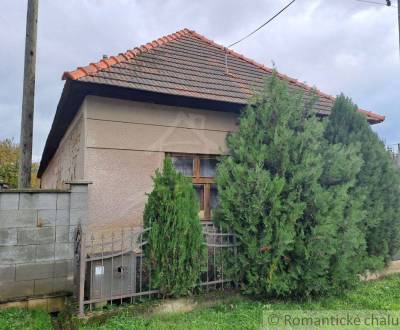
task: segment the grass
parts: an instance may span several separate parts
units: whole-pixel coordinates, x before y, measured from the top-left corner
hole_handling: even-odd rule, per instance
[[[338,296],[315,299],[307,302],[285,301],[277,301],[271,302],[255,301],[244,297],[236,298],[211,308],[201,309],[186,313],[169,314],[154,316],[134,316],[130,309],[122,309],[120,313],[100,323],[95,322],[82,325],[80,329],[100,329],[104,330],[113,329],[198,329],[259,329],[262,323],[263,311],[272,309],[277,310],[378,310],[400,310],[400,275],[396,275],[381,280],[364,283],[360,283],[356,289],[342,293]]]
[[[10,309],[6,310],[0,310],[0,330],[43,330],[52,329],[52,324],[50,316],[44,311],[38,310],[29,311],[21,309]]]
[[[134,315],[138,308],[132,307],[123,307],[112,311],[116,315],[79,323],[76,327],[83,330],[98,329],[106,330],[111,329],[196,329],[259,329],[261,324],[263,311],[268,310],[324,310],[328,309],[341,310],[395,310],[400,311],[400,275],[394,275],[385,279],[359,284],[356,289],[344,292],[337,296],[314,299],[306,302],[286,301],[255,301],[245,297],[233,296],[211,308],[200,308],[188,313],[181,313],[157,315],[142,314]],[[27,311],[15,310],[0,311],[0,329],[7,329],[29,330],[38,329],[42,330],[51,329],[51,319],[46,313],[38,311]],[[66,328],[61,326],[62,330]]]

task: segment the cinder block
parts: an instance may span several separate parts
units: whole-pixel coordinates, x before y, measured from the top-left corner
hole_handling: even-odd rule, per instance
[[[27,245],[23,246],[1,246],[0,249],[0,264],[4,264],[21,263],[31,262],[35,257],[35,247],[32,245]]]
[[[48,263],[37,263],[21,264],[16,266],[16,281],[27,280],[34,280],[39,279],[50,278],[54,277],[54,265],[53,261]]]
[[[18,244],[23,245],[31,244],[35,244],[36,242],[37,233],[36,228],[18,228]]]
[[[55,293],[73,292],[74,288],[73,278],[55,278],[54,282],[53,291]]]
[[[70,223],[70,210],[68,209],[61,209],[63,210],[57,209],[56,216],[56,225],[69,225]]]
[[[70,188],[71,192],[82,193],[86,193],[88,190],[88,184],[70,184]]]
[[[74,247],[73,243],[59,243],[55,245],[55,256],[56,260],[72,259],[74,256],[74,251],[73,247]]]
[[[54,277],[69,277],[73,276],[74,269],[74,261],[72,260],[66,260],[64,261],[56,261],[54,264]]]
[[[22,281],[16,282],[12,281],[14,282],[0,282],[0,300],[4,300],[8,299],[15,298],[29,297],[33,295],[34,283],[34,281]]]
[[[0,310],[6,310],[11,308],[18,309],[26,309],[27,307],[27,300],[23,300],[21,301],[17,301],[5,303],[0,304]]]
[[[48,312],[58,312],[64,310],[67,303],[67,298],[65,297],[55,297],[51,298],[48,298]]]
[[[55,256],[55,244],[39,244],[41,245],[36,245],[36,260],[37,262],[46,261],[50,261],[54,260]]]
[[[56,209],[57,203],[57,193],[20,193],[19,209]]]
[[[76,226],[70,226],[69,229],[69,242],[70,242],[74,243],[76,238],[76,231],[78,226],[74,225]]]
[[[79,209],[86,210],[88,207],[88,195],[87,193],[83,193],[73,192],[69,195],[71,196],[70,204],[71,202],[70,207],[72,209]]]
[[[70,225],[76,225],[80,224],[85,225],[87,222],[88,213],[86,209],[71,209],[70,212]]]
[[[70,229],[69,226],[57,226],[56,229],[56,242],[59,243],[64,243],[69,242],[69,233]]]
[[[42,310],[47,311],[48,307],[48,299],[46,298],[43,298],[39,299],[29,299],[27,302],[27,309],[32,310]]]
[[[5,229],[1,229],[0,232],[0,245],[13,245],[17,244],[17,232],[16,228],[9,228]]]
[[[44,227],[40,228],[37,228],[37,241],[39,244],[46,243],[51,243],[55,242],[55,227]]]
[[[19,227],[35,227],[37,223],[37,210],[0,210],[0,228]]]
[[[55,239],[55,227],[41,227],[37,228],[22,228],[18,229],[18,244],[24,245],[25,244],[37,244],[54,243]]]
[[[0,265],[0,283],[4,281],[14,281],[15,279],[15,265]]]
[[[69,192],[67,193],[58,193],[57,196],[57,208],[58,210],[65,209],[69,209],[70,207],[70,194]]]
[[[50,294],[54,292],[53,290],[54,282],[54,278],[49,278],[47,279],[39,279],[34,281],[34,293],[35,295],[39,295]]]
[[[38,214],[37,223],[39,226],[52,226],[56,225],[56,211],[55,209],[53,210],[38,210]]]
[[[0,192],[0,210],[14,210],[18,209],[19,203],[19,193],[10,193]]]

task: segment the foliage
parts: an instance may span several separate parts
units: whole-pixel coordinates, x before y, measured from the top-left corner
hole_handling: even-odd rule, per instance
[[[159,288],[164,295],[178,296],[188,294],[194,285],[198,282],[205,255],[205,248],[203,241],[202,229],[198,215],[198,206],[197,197],[191,183],[188,179],[174,169],[171,159],[166,158],[162,171],[157,170],[154,179],[154,187],[148,198],[144,213],[144,222],[145,228],[151,227],[145,252],[151,263],[154,286]]]
[[[51,321],[50,315],[43,311],[37,310],[29,311],[21,309],[9,309],[7,310],[0,310],[0,329],[5,330],[12,330],[16,329],[25,330],[49,330],[53,329]]]
[[[363,238],[357,226],[357,216],[346,210],[349,189],[353,186],[362,162],[357,153],[357,146],[332,145],[324,141],[324,125],[310,110],[313,104],[313,95],[304,95],[292,89],[274,73],[265,86],[265,90],[254,98],[242,113],[238,132],[229,136],[227,140],[229,155],[221,160],[217,174],[217,182],[220,202],[215,221],[236,232],[240,244],[238,265],[234,266],[243,288],[248,293],[278,296],[319,294],[345,286],[355,281],[358,269],[357,254],[363,245]]]
[[[400,174],[384,145],[373,131],[364,116],[357,111],[357,107],[350,99],[341,94],[337,98],[327,125],[325,136],[330,142],[348,145],[356,144],[360,146],[360,151],[363,161],[361,169],[357,176],[356,185],[351,191],[351,199],[353,203],[348,209],[358,210],[361,219],[360,226],[365,235],[368,258],[365,258],[365,267],[372,268],[380,268],[398,251],[400,244]]]
[[[14,143],[12,139],[6,139],[0,142],[0,182],[7,184],[13,188],[17,187],[18,183],[18,159],[19,150],[18,145]]]
[[[39,163],[35,162],[32,163],[31,174],[31,188],[39,188],[40,186],[40,180],[37,176],[37,175],[39,168]]]
[[[400,275],[394,275],[383,279],[369,282],[360,283],[352,290],[338,292],[336,296],[324,297],[303,301],[279,300],[265,302],[252,300],[236,296],[228,297],[224,295],[223,302],[211,308],[197,308],[193,311],[188,313],[175,313],[167,315],[137,315],[142,306],[135,305],[128,307],[120,308],[119,312],[112,310],[108,319],[105,314],[100,319],[86,320],[76,320],[76,329],[189,329],[259,329],[262,323],[263,311],[268,310],[367,310],[379,310],[400,311]],[[13,329],[30,330],[41,330],[52,329],[50,316],[45,311],[28,311],[20,309],[0,310],[0,329],[9,330]],[[57,317],[59,329],[68,329],[70,325]],[[142,310],[148,312],[148,306]],[[208,304],[198,304],[203,307]]]
[[[18,184],[19,158],[19,148],[18,144],[14,143],[12,139],[6,139],[0,141],[0,183],[6,184],[11,188],[17,188]],[[34,189],[40,186],[39,180],[36,175],[39,167],[39,163],[32,163],[32,178],[31,185]]]
[[[166,315],[134,315],[130,309],[123,309],[118,315],[114,315],[102,324],[93,324],[89,323],[81,327],[81,329],[158,329],[255,329],[261,329],[265,310],[348,310],[350,314],[352,310],[400,310],[400,276],[396,275],[377,281],[361,283],[353,290],[341,292],[334,296],[320,298],[304,301],[291,301],[286,299],[282,301],[270,301],[266,302],[247,299],[243,297],[231,297],[230,301],[225,301],[211,308],[200,308],[188,313],[177,313]],[[354,330],[361,327],[354,326]],[[349,326],[345,329],[353,329]]]

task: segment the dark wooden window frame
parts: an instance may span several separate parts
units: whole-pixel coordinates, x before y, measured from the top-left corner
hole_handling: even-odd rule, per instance
[[[213,155],[185,153],[168,153],[165,155],[172,157],[193,157],[193,172],[192,181],[193,185],[199,185],[203,186],[204,192],[204,197],[203,195],[204,203],[204,214],[199,214],[202,221],[211,221],[211,186],[215,184],[214,177],[201,176],[201,172],[200,161],[202,159],[216,159],[217,155]]]

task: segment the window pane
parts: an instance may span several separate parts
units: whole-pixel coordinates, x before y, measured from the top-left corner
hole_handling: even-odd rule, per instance
[[[211,209],[215,209],[218,205],[218,193],[216,185],[212,185],[210,191],[210,207]]]
[[[199,201],[200,210],[204,210],[204,186],[202,185],[194,185],[195,190],[197,194]]]
[[[181,172],[183,175],[188,176],[193,176],[193,158],[189,156],[173,156],[172,159],[173,164],[177,171]]]
[[[200,161],[200,176],[203,177],[214,177],[216,172],[217,160],[216,158],[201,158]]]

